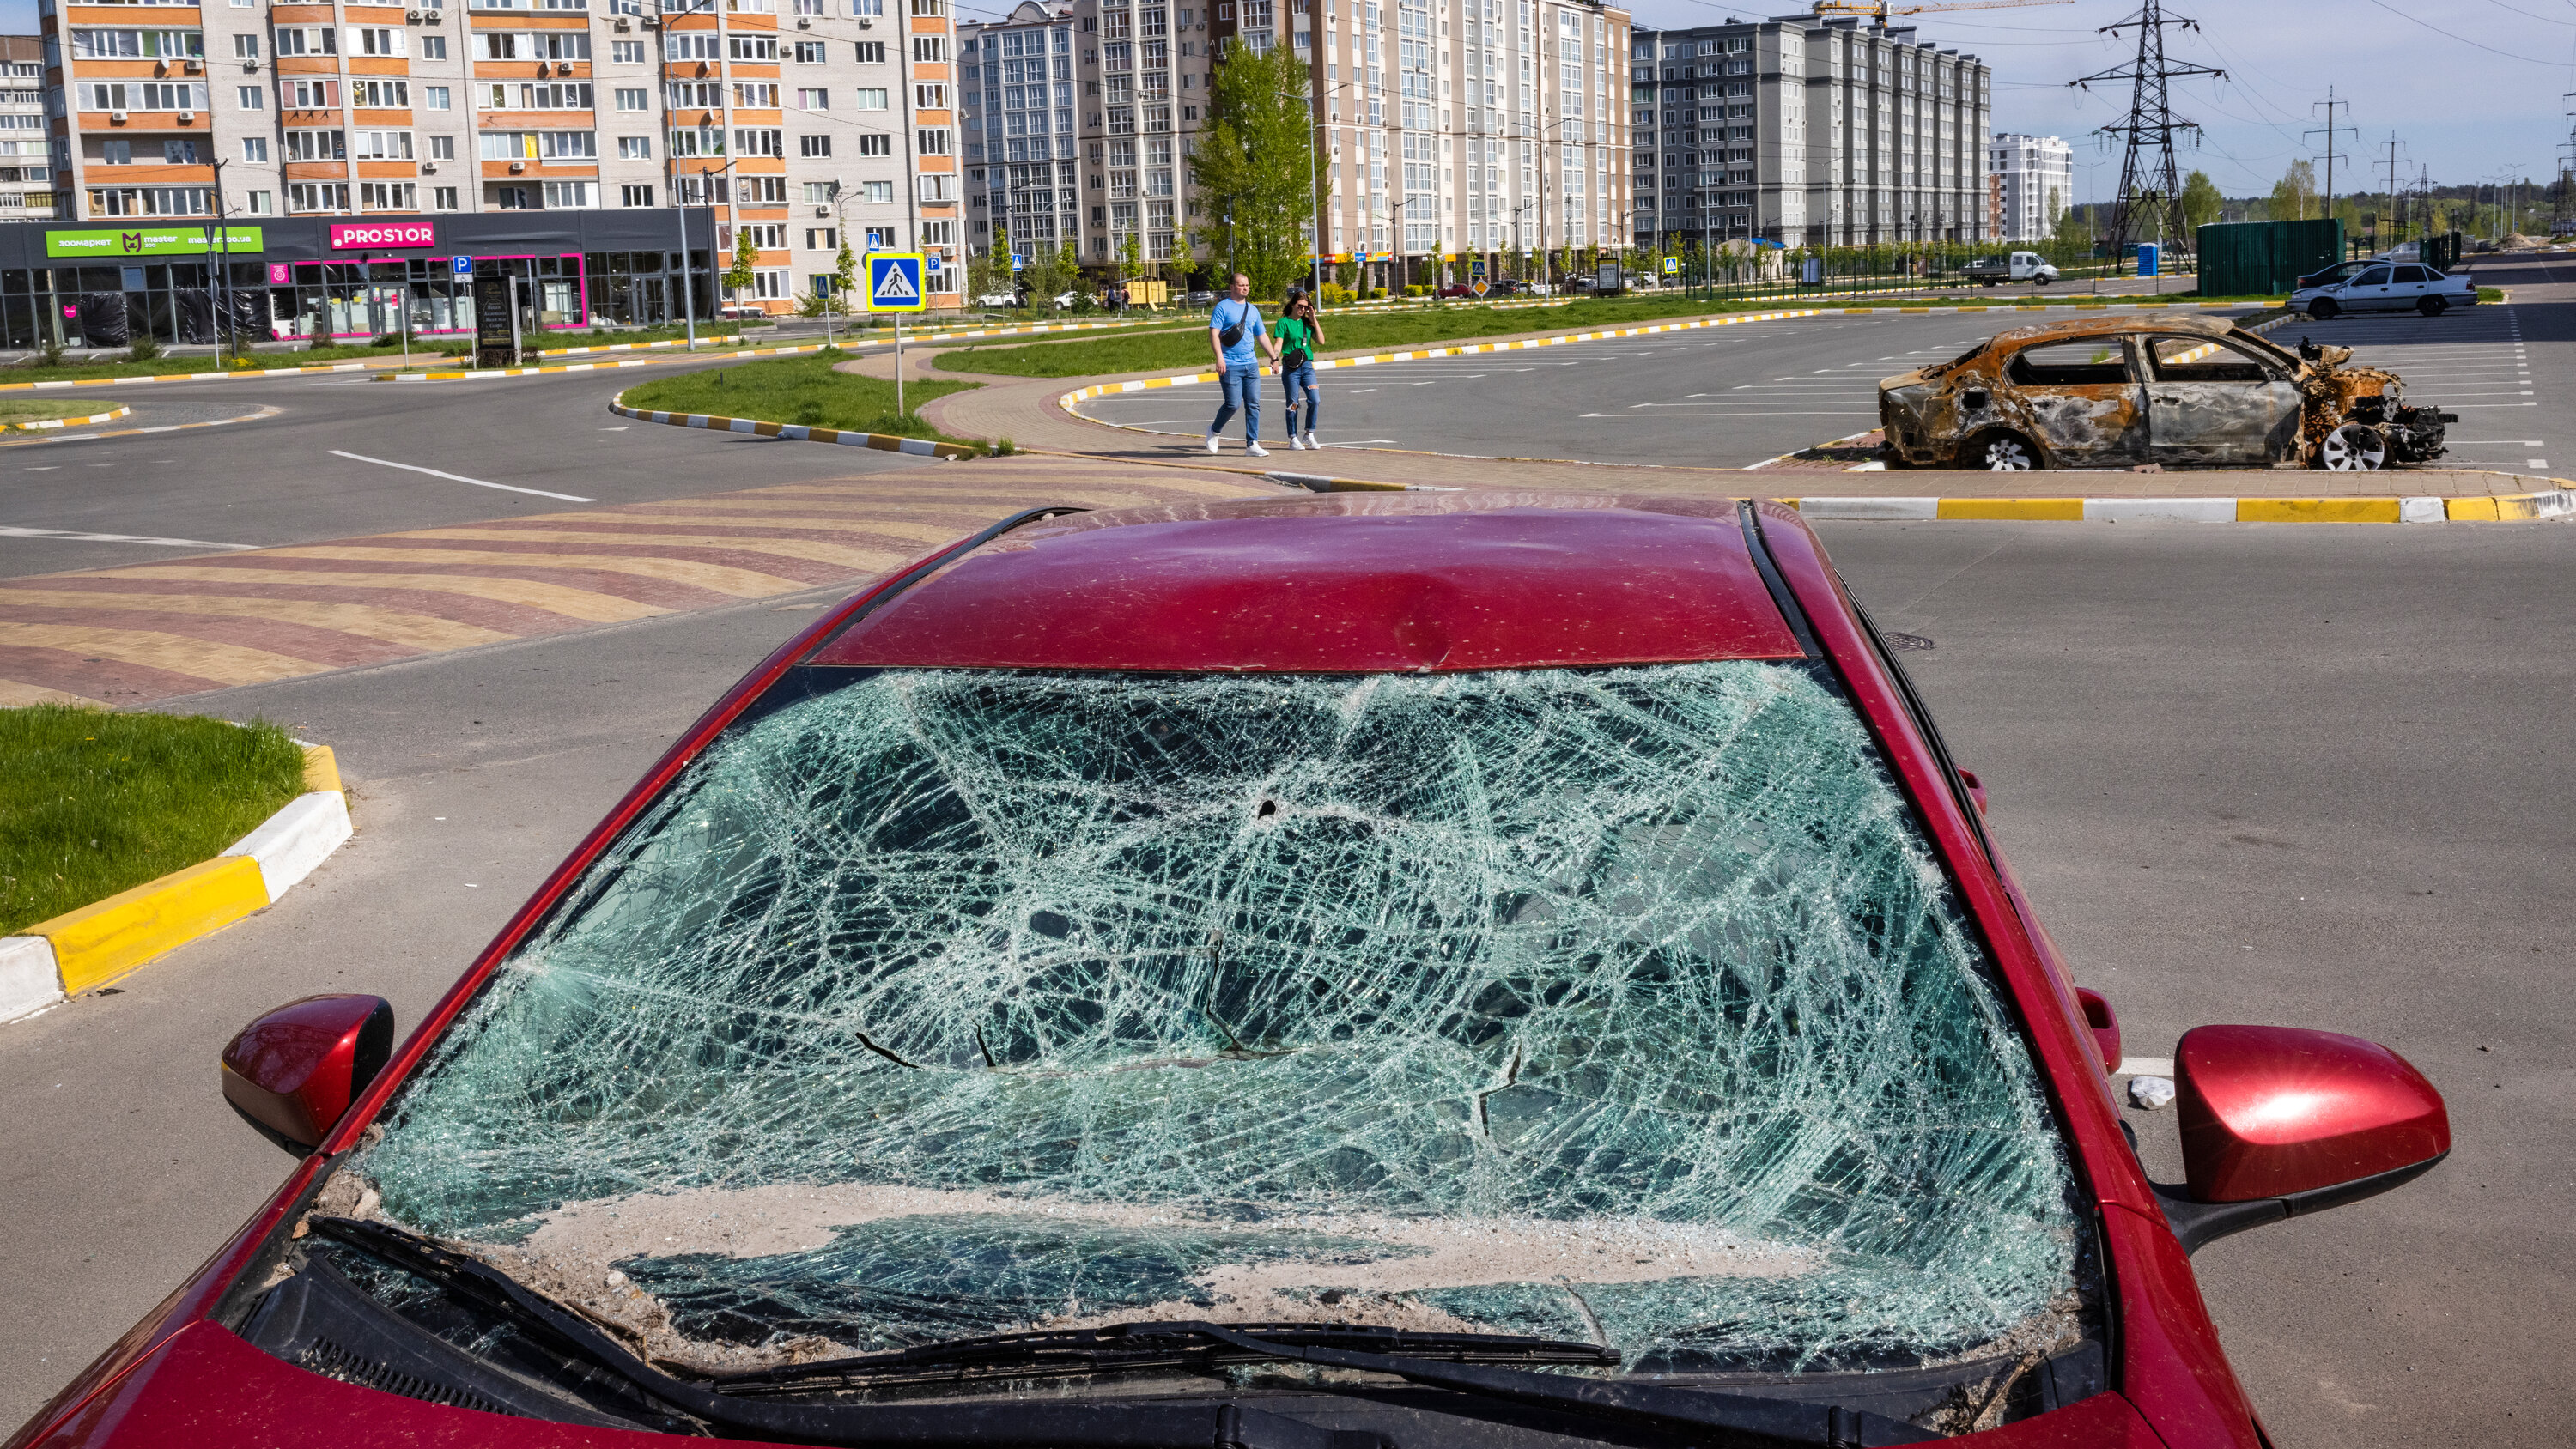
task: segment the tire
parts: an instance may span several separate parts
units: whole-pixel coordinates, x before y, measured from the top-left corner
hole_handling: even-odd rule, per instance
[[[2344,423],[2330,432],[2319,447],[2316,464],[2320,468],[2331,471],[2376,471],[2385,467],[2387,450],[2384,436],[2375,429],[2353,423]]]
[[[2040,468],[2042,463],[2036,447],[2020,434],[2008,432],[1995,432],[1981,437],[1967,450],[1967,467],[1989,471],[2027,471]]]
[[[2443,314],[2448,305],[2447,299],[2438,295],[2429,295],[2420,299],[2416,309],[2425,317],[2437,317]]]
[[[2315,320],[2332,320],[2340,314],[2341,309],[2338,303],[2331,298],[2316,298],[2308,306],[2308,315]]]

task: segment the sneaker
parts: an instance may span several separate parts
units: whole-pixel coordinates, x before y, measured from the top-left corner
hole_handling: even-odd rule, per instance
[[[1309,431],[1304,437],[1304,446],[1309,450],[1320,451],[1322,446],[1313,432]]]
[[[1248,456],[1259,458],[1268,456],[1268,452],[1256,441],[1248,444],[1246,451]]]
[[[1299,435],[1292,433],[1290,439],[1292,450],[1302,451],[1306,449],[1307,445]]]
[[[1214,454],[1220,452],[1221,440],[1219,435],[1212,433],[1206,436],[1205,447],[1207,452]]]

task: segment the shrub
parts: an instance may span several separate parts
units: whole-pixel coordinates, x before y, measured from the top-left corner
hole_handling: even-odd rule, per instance
[[[1328,281],[1321,289],[1321,299],[1325,306],[1347,305],[1355,299],[1352,290]]]
[[[158,339],[147,334],[137,334],[130,339],[129,360],[137,363],[152,360],[162,356],[165,350],[163,345]]]

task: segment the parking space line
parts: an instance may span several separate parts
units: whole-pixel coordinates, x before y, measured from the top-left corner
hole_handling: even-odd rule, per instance
[[[329,450],[331,455],[375,465],[415,472],[485,488],[531,495],[579,503],[597,502],[592,498],[479,480],[431,468],[369,457],[339,450]]]

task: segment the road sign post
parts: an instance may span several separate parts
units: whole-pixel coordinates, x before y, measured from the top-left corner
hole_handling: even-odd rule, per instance
[[[919,253],[870,253],[865,260],[869,311],[894,313],[894,352],[898,418],[905,414],[902,357],[901,314],[926,310],[926,296],[924,286],[925,258]]]

